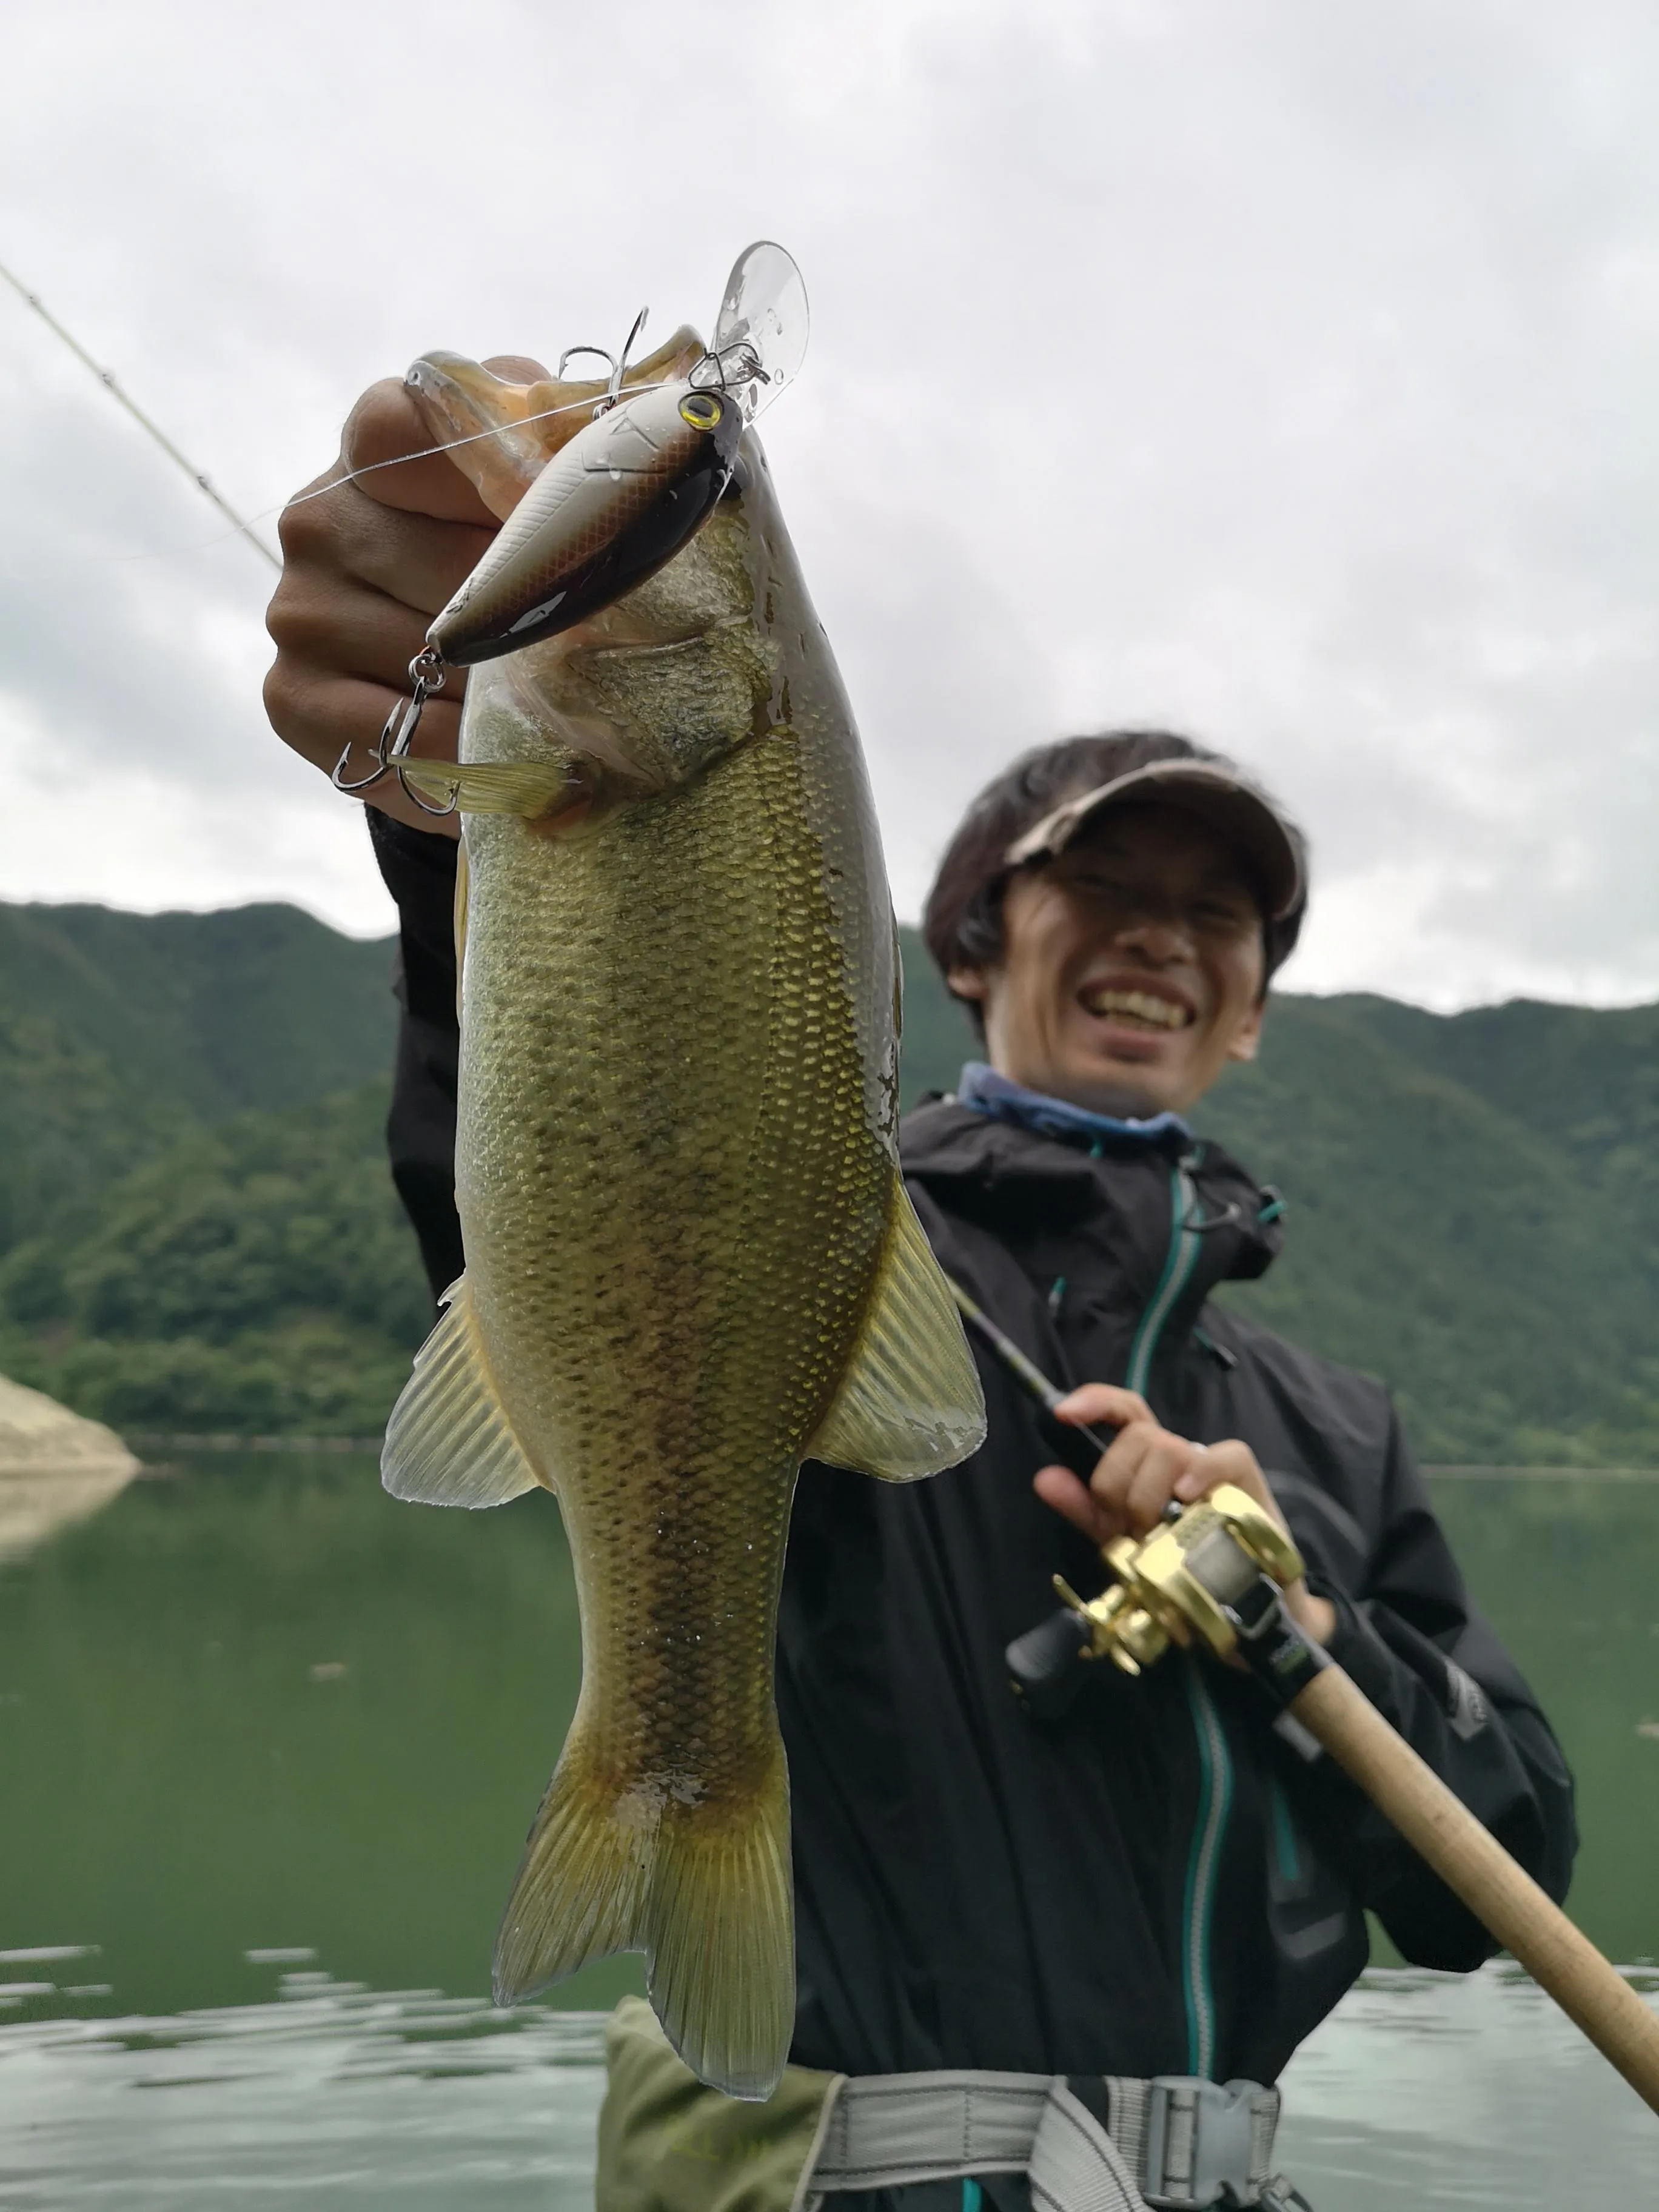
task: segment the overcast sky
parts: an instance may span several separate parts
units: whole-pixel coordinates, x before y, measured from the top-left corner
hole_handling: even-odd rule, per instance
[[[833,5],[484,0],[26,6],[0,9],[0,254],[246,512],[265,513],[326,463],[356,392],[434,344],[477,355],[619,341],[636,307],[708,327],[735,251],[770,234],[797,255],[813,301],[812,348],[765,430],[787,514],[862,723],[901,915],[911,916],[962,804],[1017,745],[1083,727],[1156,720],[1237,751],[1273,785],[1313,836],[1316,899],[1293,987],[1376,988],[1445,1006],[1516,994],[1630,1000],[1659,993],[1659,9],[1638,0],[836,0]],[[17,300],[0,289],[0,896],[190,907],[285,896],[358,933],[391,925],[356,811],[271,738],[258,706],[270,575]]]

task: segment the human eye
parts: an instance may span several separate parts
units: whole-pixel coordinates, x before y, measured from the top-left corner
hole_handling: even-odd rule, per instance
[[[1112,871],[1097,864],[1085,864],[1074,868],[1070,878],[1073,888],[1086,896],[1097,898],[1122,898],[1125,887]]]
[[[1206,930],[1236,934],[1254,923],[1255,906],[1241,894],[1211,893],[1201,896],[1194,902],[1192,909],[1194,919]]]

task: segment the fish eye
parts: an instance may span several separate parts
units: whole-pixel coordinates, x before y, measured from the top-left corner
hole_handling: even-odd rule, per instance
[[[682,398],[678,410],[683,418],[695,428],[709,431],[720,423],[724,411],[721,401],[713,393],[694,391]]]

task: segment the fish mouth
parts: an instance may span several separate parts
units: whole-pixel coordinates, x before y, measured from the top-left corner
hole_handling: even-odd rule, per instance
[[[1079,1002],[1089,1014],[1151,1033],[1173,1033],[1191,1025],[1196,1016],[1189,1002],[1161,987],[1154,988],[1097,983],[1085,986],[1078,994]]]

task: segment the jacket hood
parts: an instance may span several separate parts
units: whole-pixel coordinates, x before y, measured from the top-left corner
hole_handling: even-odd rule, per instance
[[[902,1158],[906,1176],[921,1184],[947,1212],[979,1224],[1036,1258],[1048,1233],[1094,1228],[1133,1297],[1149,1298],[1169,1262],[1180,1183],[1188,1186],[1184,1223],[1197,1237],[1170,1322],[1176,1334],[1190,1327],[1208,1293],[1223,1280],[1254,1279],[1264,1273],[1281,1247],[1280,1203],[1272,1188],[1261,1187],[1218,1146],[1171,1129],[1152,1137],[1103,1138],[1093,1147],[988,1117],[948,1097],[927,1099],[901,1125]]]

